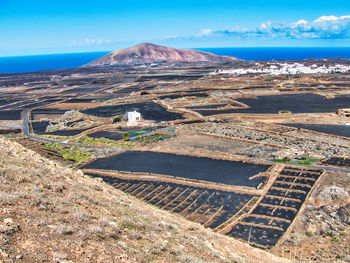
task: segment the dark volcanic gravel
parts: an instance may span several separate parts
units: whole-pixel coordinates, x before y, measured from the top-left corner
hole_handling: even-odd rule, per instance
[[[33,122],[31,123],[34,133],[38,134],[42,134],[46,131],[46,127],[49,125],[49,121],[36,121],[38,122]]]
[[[257,187],[265,179],[260,177],[249,181],[249,177],[264,171],[270,166],[266,165],[261,165],[223,160],[217,160],[206,158],[201,158],[189,156],[162,153],[150,152],[128,151],[105,159],[99,159],[85,166],[86,169],[99,169],[116,170],[138,172],[149,172],[193,179],[233,185],[240,185],[253,187]]]
[[[232,112],[239,113],[249,113],[272,114],[277,113],[281,110],[287,110],[293,113],[332,112],[336,112],[337,109],[341,108],[345,108],[349,107],[350,103],[350,96],[338,96],[333,99],[327,99],[323,97],[317,95],[311,94],[283,94],[285,95],[280,95],[258,96],[257,99],[252,99],[242,98],[237,100],[250,106],[250,108],[244,109],[236,109]]]
[[[281,125],[298,128],[306,129],[314,131],[323,133],[336,135],[350,138],[350,126],[342,125],[334,125],[314,124],[308,124],[292,123],[282,124]]]
[[[21,118],[21,112],[23,111],[19,110],[11,110],[7,111],[0,111],[0,120],[20,120]]]
[[[99,117],[110,117],[118,115],[124,115],[126,112],[135,110],[141,113],[143,118],[147,120],[154,120],[158,122],[163,121],[168,121],[180,119],[183,119],[183,117],[180,113],[169,112],[162,106],[156,103],[150,102],[146,102],[142,103],[137,103],[118,105],[105,106],[87,109],[82,111],[83,113]]]
[[[119,140],[123,139],[123,132],[118,132],[120,133],[115,132],[103,131],[99,132],[98,132],[91,134],[87,135],[92,138],[106,138],[114,140]]]
[[[290,111],[293,113],[306,113],[329,112],[336,112],[340,108],[347,108],[350,104],[350,96],[338,96],[333,99],[329,99],[313,94],[285,94],[281,95],[258,96],[257,99],[245,98],[236,99],[248,105],[251,108],[237,109],[213,110],[210,109],[194,110],[204,116],[207,116],[221,114],[237,113],[260,114],[274,114],[284,110]]]

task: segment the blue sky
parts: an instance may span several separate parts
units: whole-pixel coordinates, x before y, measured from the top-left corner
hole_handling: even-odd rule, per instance
[[[149,0],[145,1],[131,0],[127,1],[109,0],[44,0],[0,0],[0,56],[4,56],[113,50],[144,42],[150,42],[177,47],[195,48],[202,47],[305,46],[350,46],[350,5],[348,1],[340,0],[335,1],[309,0],[280,1],[276,0],[217,1]]]

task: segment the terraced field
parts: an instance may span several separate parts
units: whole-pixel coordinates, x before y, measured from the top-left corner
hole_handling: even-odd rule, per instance
[[[270,248],[276,244],[293,221],[311,189],[322,173],[322,170],[318,170],[290,168],[284,168],[281,172],[267,192],[259,202],[253,211],[248,215],[227,234],[246,241],[252,245],[263,248]]]
[[[119,189],[161,209],[180,214],[189,220],[199,223],[220,233],[240,239],[249,243],[250,245],[264,249],[269,249],[277,244],[288,229],[301,208],[308,194],[317,180],[324,171],[321,170],[286,167],[278,174],[276,179],[263,195],[249,194],[236,191],[229,191],[195,186],[189,182],[176,183],[160,181],[155,177],[150,175],[148,179],[143,179],[141,174],[139,180],[120,176],[107,176],[104,172],[87,170],[88,175],[101,178],[108,183]]]

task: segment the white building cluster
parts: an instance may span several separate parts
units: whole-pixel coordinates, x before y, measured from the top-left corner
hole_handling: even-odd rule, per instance
[[[266,65],[262,65],[256,62],[255,67],[248,68],[230,69],[220,70],[216,72],[211,74],[215,75],[220,74],[232,74],[236,75],[255,74],[283,75],[308,74],[327,73],[325,74],[340,73],[350,73],[350,66],[346,65],[337,64],[333,65],[325,65],[319,66],[315,64],[310,66],[305,65],[300,63],[277,63]]]

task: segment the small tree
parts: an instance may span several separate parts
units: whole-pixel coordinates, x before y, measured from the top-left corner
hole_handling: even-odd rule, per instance
[[[129,135],[126,131],[124,134],[123,132],[123,140],[128,141],[129,139]]]
[[[121,118],[120,117],[116,117],[113,119],[113,123],[117,123],[121,122]]]

